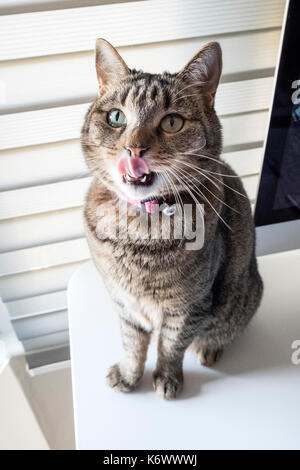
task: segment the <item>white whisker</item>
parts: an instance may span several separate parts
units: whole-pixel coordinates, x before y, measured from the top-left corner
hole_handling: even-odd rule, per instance
[[[205,184],[198,180],[195,176],[191,175],[185,170],[181,168],[176,165],[174,165],[176,168],[185,174],[186,174],[186,176],[190,178],[190,177],[203,187],[219,201],[226,206],[235,212],[241,215],[244,215],[236,209],[231,206],[212,192]],[[193,185],[195,186],[194,182]]]
[[[221,174],[221,173],[210,171],[212,170],[207,170],[202,168],[201,170],[208,173],[221,176],[232,178],[241,178],[237,175]]]
[[[205,199],[216,214],[218,217],[225,225],[230,231],[232,231],[231,227],[230,227],[218,212],[214,207],[209,200],[203,193],[199,188],[197,191],[197,193],[202,197]],[[177,173],[177,175],[178,181],[182,183],[188,189],[187,185],[181,180],[183,179],[179,177]],[[188,190],[190,194],[192,193]],[[199,204],[199,201],[198,202]]]
[[[241,193],[237,190],[233,188],[217,178],[216,176],[212,175],[211,176],[211,177],[218,181],[220,183],[224,186],[241,196],[247,199],[248,199],[248,196],[242,193]]]
[[[211,182],[219,191],[221,191],[220,187],[211,179],[206,175],[197,167],[196,166],[191,164],[177,159],[173,159],[173,161],[175,161],[184,165],[190,168],[196,172],[200,174],[205,178]]]
[[[193,156],[203,158],[205,158],[215,162],[226,167],[228,166],[223,162],[215,158],[208,156],[204,154],[188,153],[190,152],[180,153],[178,151],[177,155]]]

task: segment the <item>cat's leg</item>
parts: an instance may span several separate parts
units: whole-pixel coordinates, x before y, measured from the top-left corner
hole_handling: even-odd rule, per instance
[[[221,282],[215,290],[219,295],[215,294],[210,321],[204,326],[206,326],[194,340],[192,347],[196,352],[199,361],[202,365],[210,367],[214,365],[220,358],[225,347],[232,343],[235,339],[241,335],[247,326],[257,309],[262,295],[263,286],[259,275],[251,276],[246,272],[239,283]],[[230,285],[230,290],[227,286]]]
[[[178,306],[170,311],[165,312],[160,332],[158,343],[158,355],[156,369],[153,375],[153,384],[155,389],[159,396],[166,399],[174,399],[180,392],[183,385],[183,360],[185,352],[199,335],[206,323],[206,318],[210,316],[212,300],[211,292],[201,298],[197,303],[188,305],[188,302]]]
[[[153,374],[153,385],[156,392],[161,397],[169,400],[175,398],[181,391],[183,384],[183,374],[182,365],[184,353],[182,351],[172,354],[168,349],[165,341],[163,339],[160,343],[159,352],[159,357],[155,371]]]
[[[106,378],[106,381],[108,385],[118,391],[129,392],[133,390],[136,386],[143,374],[147,354],[148,346],[150,341],[151,333],[145,330],[137,324],[122,317],[120,318],[121,326],[121,331],[124,355],[120,363],[114,365],[110,368]]]
[[[184,355],[186,349],[193,340],[193,336],[190,331],[186,330],[182,325],[184,322],[184,316],[180,314],[169,314],[167,313],[162,324],[158,342],[158,355],[156,369],[153,375],[153,386],[160,397],[167,399],[172,399],[176,397],[182,389],[183,383],[183,369],[182,367]]]

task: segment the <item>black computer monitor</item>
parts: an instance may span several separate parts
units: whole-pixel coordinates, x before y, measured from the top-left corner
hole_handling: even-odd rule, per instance
[[[275,79],[275,86],[268,131],[264,152],[264,158],[255,211],[255,222],[257,229],[257,253],[261,255],[286,250],[300,248],[300,0],[290,0],[287,4],[283,28],[280,52]]]

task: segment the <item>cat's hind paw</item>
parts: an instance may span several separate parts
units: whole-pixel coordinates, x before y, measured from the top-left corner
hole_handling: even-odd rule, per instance
[[[169,400],[176,398],[182,389],[183,381],[182,377],[173,377],[169,375],[159,371],[155,371],[153,375],[153,386],[157,394],[162,398]]]
[[[217,349],[211,349],[207,347],[202,347],[198,352],[198,359],[201,365],[208,367],[212,367],[216,362],[218,362],[221,357],[223,352],[223,348]]]
[[[120,370],[119,364],[114,364],[116,365],[111,366],[106,377],[106,384],[110,387],[117,391],[123,392],[127,393],[132,391],[135,387],[136,383],[132,384],[126,381],[123,377]]]

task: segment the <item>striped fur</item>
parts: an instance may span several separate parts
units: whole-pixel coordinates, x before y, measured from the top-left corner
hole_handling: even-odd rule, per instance
[[[249,202],[241,182],[230,167],[220,160],[222,137],[220,124],[214,110],[214,98],[221,71],[221,51],[216,43],[207,44],[178,74],[151,74],[129,69],[114,49],[102,39],[97,42],[97,68],[100,87],[99,95],[87,113],[82,131],[82,147],[89,167],[94,176],[85,204],[85,221],[87,238],[94,261],[104,279],[119,312],[124,352],[124,356],[120,363],[112,366],[107,377],[108,384],[115,389],[126,392],[134,389],[143,374],[149,342],[154,333],[158,336],[157,365],[154,375],[154,387],[159,395],[167,399],[174,398],[182,388],[183,380],[182,362],[188,346],[194,348],[202,364],[211,365],[219,358],[224,347],[243,331],[258,307],[262,293],[262,282],[257,270],[253,222]],[[192,195],[205,206],[205,243],[201,250],[187,251],[183,240],[115,239],[105,234],[112,223],[112,213],[99,215],[99,208],[110,202],[118,215],[118,201],[113,171],[127,143],[148,148],[147,157],[153,172],[167,171],[184,203],[195,203]],[[162,117],[171,112],[181,114],[186,119],[183,128],[177,134],[165,135],[158,126]],[[113,108],[121,109],[128,118],[128,125],[114,130],[106,121],[107,112]],[[171,188],[161,187],[157,196],[165,194]],[[202,146],[201,152],[195,150]]]

